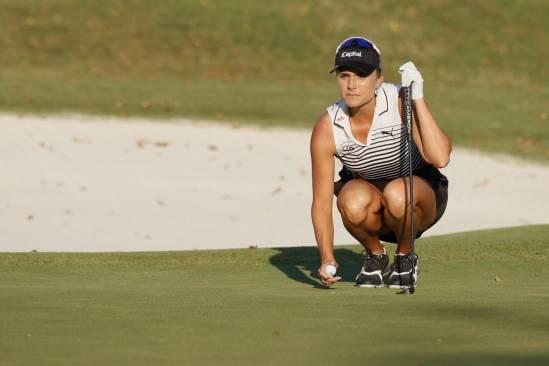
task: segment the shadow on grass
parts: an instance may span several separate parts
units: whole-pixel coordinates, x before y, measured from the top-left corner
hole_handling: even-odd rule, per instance
[[[320,261],[318,248],[314,247],[300,247],[298,248],[274,248],[281,253],[276,254],[270,258],[270,263],[284,273],[292,280],[306,284],[311,285],[315,288],[324,289],[328,289],[328,287],[323,286],[318,278],[318,270],[320,266]],[[339,266],[337,275],[342,277],[342,282],[355,282],[355,278],[363,263],[363,257],[357,252],[347,249],[334,249],[335,258],[337,259]]]

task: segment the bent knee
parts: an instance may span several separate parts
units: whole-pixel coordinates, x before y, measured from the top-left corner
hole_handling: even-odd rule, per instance
[[[404,217],[406,213],[409,208],[409,203],[410,201],[407,187],[399,182],[392,182],[384,189],[383,195],[385,202],[386,209],[390,212],[392,216],[397,217]]]
[[[343,218],[353,225],[358,226],[364,222],[369,214],[376,214],[381,208],[381,202],[375,202],[375,197],[368,195],[358,195],[360,196],[338,198],[337,206]],[[377,201],[379,201],[378,197]]]

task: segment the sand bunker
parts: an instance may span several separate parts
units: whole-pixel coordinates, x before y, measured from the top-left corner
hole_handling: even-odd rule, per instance
[[[228,248],[308,246],[316,245],[310,218],[311,192],[311,173],[309,151],[310,131],[229,126],[185,120],[169,121],[134,120],[80,116],[21,117],[16,115],[1,115],[0,160],[2,200],[0,206],[3,238],[0,247],[2,252],[55,251],[84,252],[182,250]],[[442,171],[450,180],[447,213],[436,226],[425,233],[425,237],[463,231],[544,223],[549,223],[549,191],[546,187],[549,180],[549,168],[503,156],[490,156],[456,148],[451,156],[451,164]],[[357,243],[344,229],[334,208],[335,244]]]

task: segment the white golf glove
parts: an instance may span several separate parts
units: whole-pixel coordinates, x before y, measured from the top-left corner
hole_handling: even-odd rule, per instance
[[[412,62],[407,62],[399,68],[399,72],[402,76],[402,85],[406,87],[411,85],[413,81],[412,92],[412,100],[423,98],[423,83],[424,81],[420,73]]]

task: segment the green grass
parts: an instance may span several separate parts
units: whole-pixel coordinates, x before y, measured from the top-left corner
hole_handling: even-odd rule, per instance
[[[282,364],[315,365],[328,362],[340,364],[427,365],[545,365],[549,360],[547,265],[549,261],[549,225],[466,233],[421,239],[418,244],[422,273],[418,289],[413,296],[395,296],[395,290],[385,289],[370,290],[353,287],[353,279],[361,264],[358,246],[338,246],[335,251],[343,281],[329,289],[321,287],[315,276],[319,260],[316,248],[295,248],[135,253],[0,253],[0,327],[0,364],[42,365],[99,364],[277,365]]]
[[[456,145],[494,152],[504,152],[547,163],[549,159],[549,66],[549,48],[540,46],[549,43],[549,2],[539,0],[459,1],[432,0],[405,4],[397,0],[379,2],[321,1],[185,0],[116,0],[108,1],[68,0],[0,0],[0,110],[21,113],[81,112],[90,114],[164,118],[182,117],[212,119],[228,122],[311,127],[326,107],[338,99],[333,77],[328,74],[337,44],[349,35],[366,35],[380,46],[383,56],[386,81],[399,83],[398,66],[409,60],[414,61],[426,80],[425,95],[438,120]]]

